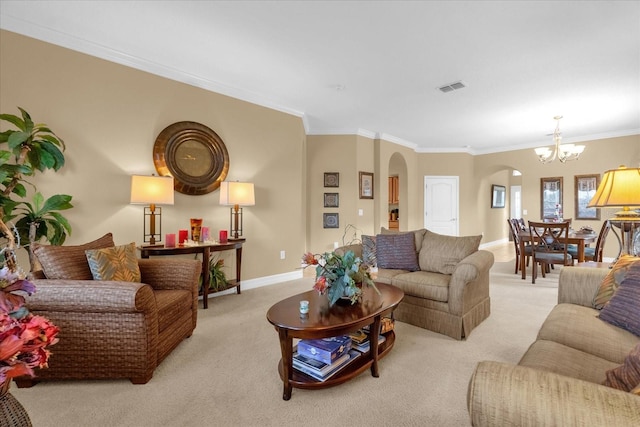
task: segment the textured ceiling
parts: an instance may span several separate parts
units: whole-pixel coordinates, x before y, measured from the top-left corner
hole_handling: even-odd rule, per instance
[[[556,115],[564,115],[561,126],[565,143],[640,133],[640,2],[636,1],[296,1],[83,1],[0,1],[0,28],[303,117],[308,134],[356,134],[379,137],[411,147],[419,152],[464,151],[477,154],[550,144]],[[467,87],[444,94],[437,87],[461,80]]]

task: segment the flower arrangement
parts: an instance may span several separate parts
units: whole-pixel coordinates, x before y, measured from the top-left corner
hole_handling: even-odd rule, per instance
[[[25,375],[35,376],[33,369],[37,367],[42,368],[46,367],[50,352],[45,348],[58,342],[57,336],[59,329],[46,318],[30,313],[24,303],[24,296],[15,292],[25,292],[29,294],[35,292],[35,286],[16,271],[12,271],[8,266],[3,266],[0,271],[0,384],[15,377]]]
[[[347,251],[343,256],[333,252],[320,255],[309,253],[303,254],[302,263],[303,267],[311,265],[316,265],[316,281],[313,288],[318,291],[321,295],[327,294],[329,301],[329,305],[332,306],[342,297],[348,298],[353,305],[361,298],[362,292],[361,287],[365,284],[372,287],[379,293],[372,279],[368,270],[359,257],[357,257],[353,251]]]

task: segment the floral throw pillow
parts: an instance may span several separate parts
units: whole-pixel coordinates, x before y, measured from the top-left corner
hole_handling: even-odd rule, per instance
[[[640,394],[640,343],[632,349],[625,359],[623,364],[618,367],[606,372],[606,378],[603,385],[611,387],[620,390],[630,392],[636,394]]]
[[[108,248],[89,250],[85,252],[88,263],[94,280],[141,282],[141,275],[138,264],[137,259],[135,243]]]
[[[362,255],[363,261],[366,266],[373,267],[377,267],[376,242],[376,236],[361,235],[362,245]]]
[[[597,309],[602,309],[610,300],[624,279],[629,267],[633,264],[640,261],[640,257],[636,257],[629,255],[622,255],[615,264],[603,280],[598,291],[595,296],[593,302],[593,306]]]

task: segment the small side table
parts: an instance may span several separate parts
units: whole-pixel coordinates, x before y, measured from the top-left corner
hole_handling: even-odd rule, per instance
[[[226,243],[220,243],[202,244],[191,246],[161,247],[143,246],[138,248],[141,254],[141,258],[148,258],[152,256],[181,255],[202,253],[202,282],[203,308],[208,309],[209,281],[209,261],[211,252],[217,252],[236,249],[236,279],[227,281],[229,284],[226,289],[236,287],[237,294],[241,294],[241,271],[242,249],[245,238],[240,239],[231,239]]]

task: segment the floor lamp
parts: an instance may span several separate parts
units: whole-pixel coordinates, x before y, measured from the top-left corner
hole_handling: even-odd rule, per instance
[[[254,184],[245,182],[227,182],[225,181],[220,183],[220,205],[232,206],[230,214],[230,224],[231,234],[234,239],[238,239],[243,234],[242,215],[242,208],[239,206],[255,206]]]
[[[640,253],[635,253],[632,242],[636,230],[640,230],[640,213],[630,208],[636,209],[640,207],[640,168],[628,168],[621,166],[617,169],[606,171],[596,193],[587,206],[588,207],[617,207],[623,210],[616,212],[615,217],[609,219],[610,222],[621,230],[620,251],[621,254],[640,255]]]
[[[154,246],[158,242],[162,240],[161,221],[161,208],[155,206],[160,204],[169,205],[174,205],[174,188],[173,177],[148,176],[134,175],[131,178],[131,204],[150,204],[144,209],[143,226],[143,242],[149,242],[149,246]],[[158,221],[158,229],[156,232],[156,217]],[[147,225],[147,217],[148,219],[148,228]]]

